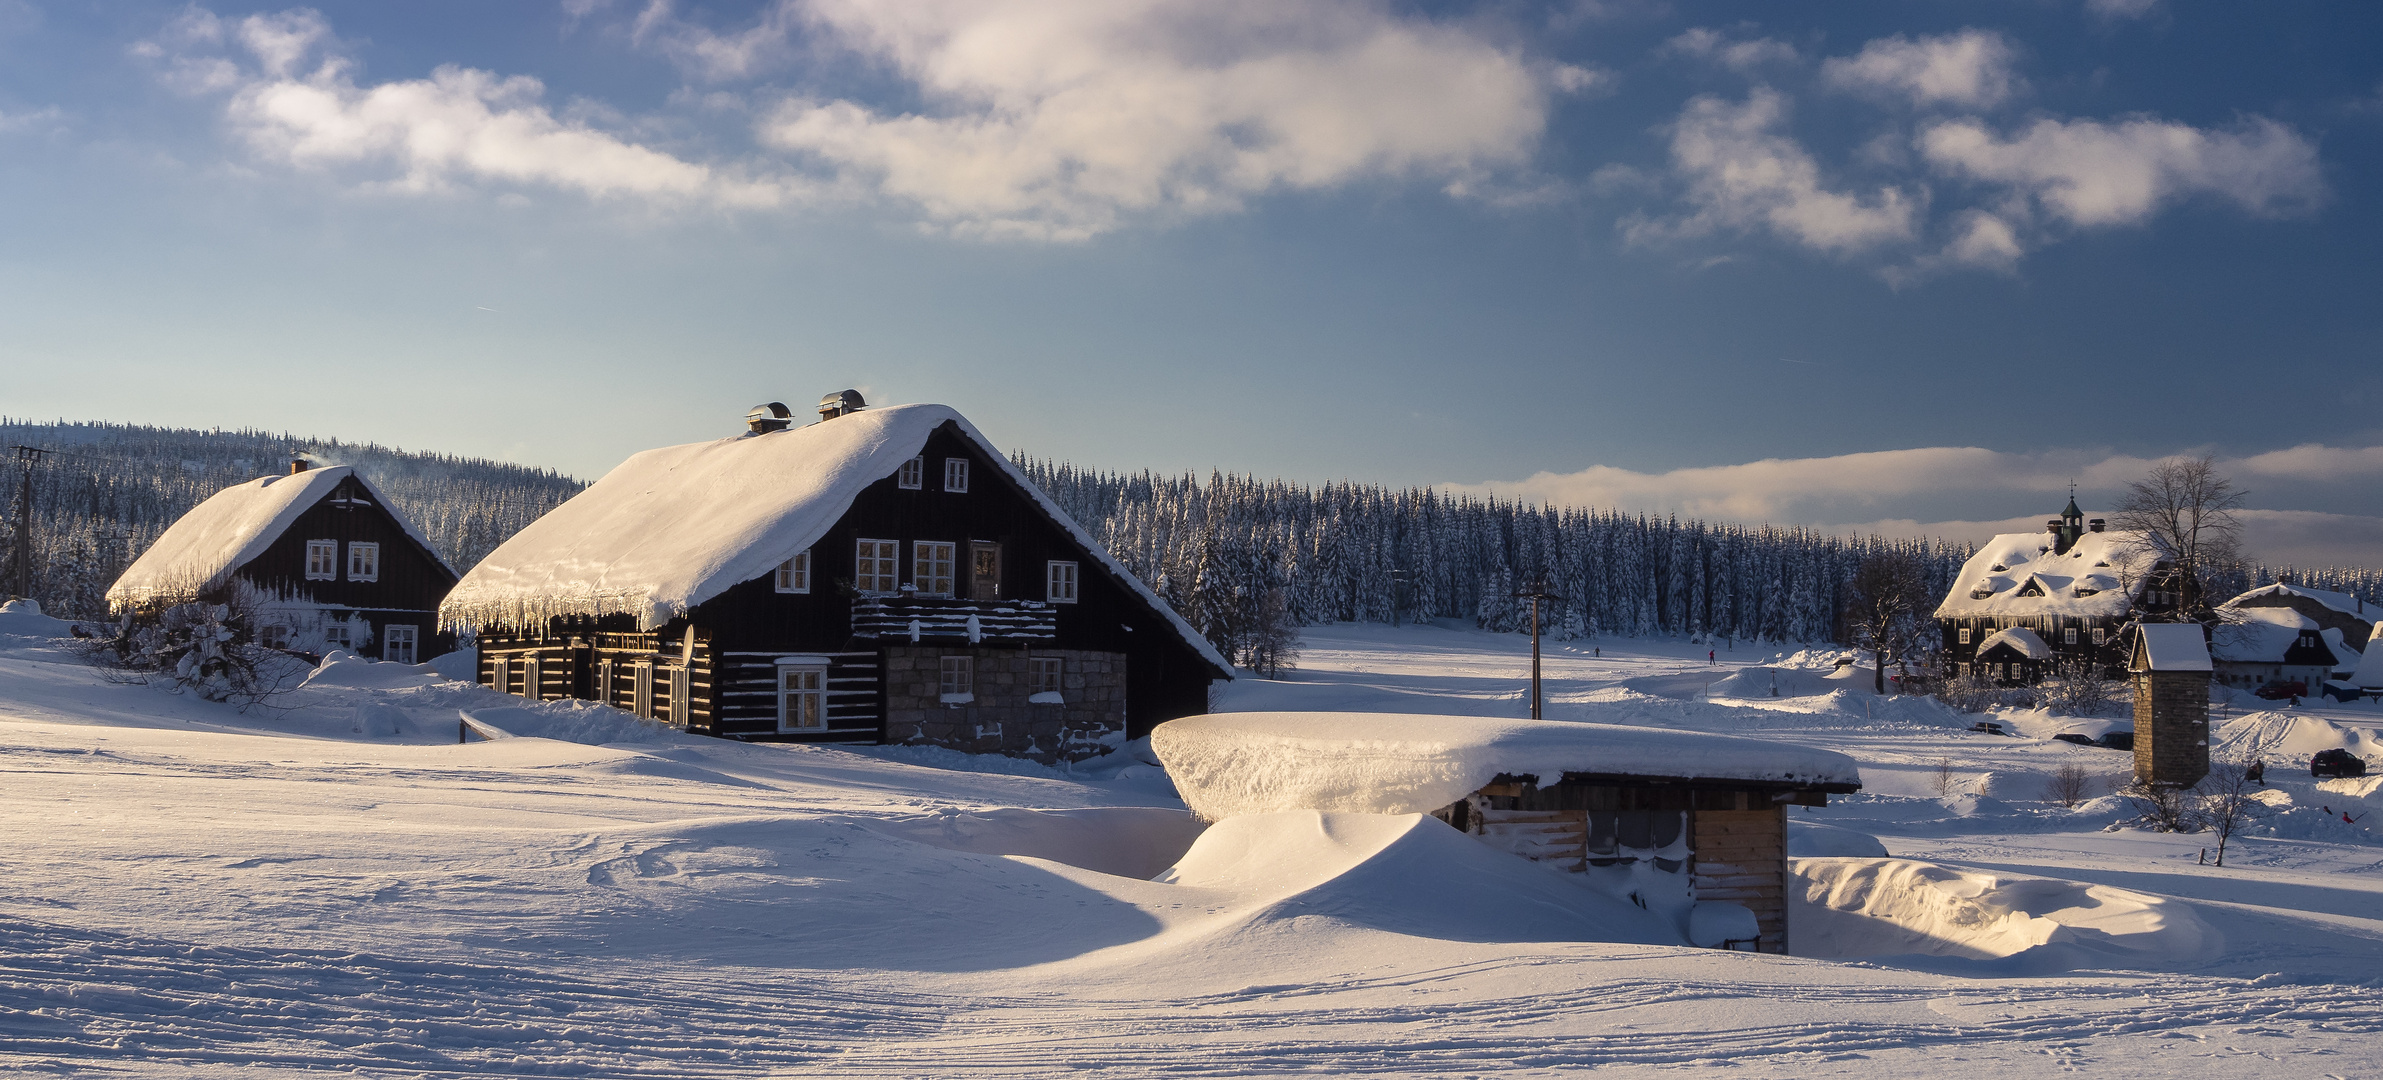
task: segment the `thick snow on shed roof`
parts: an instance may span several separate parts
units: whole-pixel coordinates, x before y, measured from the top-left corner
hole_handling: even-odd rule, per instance
[[[1152,746],[1192,811],[1209,820],[1301,809],[1393,814],[1430,812],[1469,795],[1502,774],[1536,776],[1541,784],[1554,784],[1566,773],[1684,781],[1734,781],[1763,786],[1858,788],[1861,779],[1854,761],[1839,753],[1759,740],[1636,726],[1411,714],[1252,712],[1202,715],[1169,721],[1153,730]]]
[[[440,558],[424,536],[368,480],[349,466],[334,466],[292,474],[267,476],[218,491],[178,520],[120,576],[106,596],[113,610],[160,600],[179,600],[223,584],[235,570],[263,553],[302,515],[352,475],[433,559]]]
[[[1996,535],[1965,563],[1936,612],[1938,618],[2044,615],[2111,616],[2124,615],[2158,557],[2143,548],[2140,532],[2084,532],[2065,554],[2049,551],[2053,538],[2044,532]],[[2030,577],[2040,583],[2041,595],[2021,595]]]
[[[2142,624],[2133,670],[2172,671],[2212,671],[2212,664],[2202,628],[2198,623]]]
[[[2049,659],[2053,651],[2040,635],[2025,627],[2013,627],[2000,630],[1984,639],[1979,645],[1976,652],[1981,656],[1998,645],[2009,645],[2030,660],[2039,661]]]
[[[2213,660],[2231,662],[2281,664],[2287,651],[2296,647],[2304,634],[2315,634],[2332,655],[2335,668],[2351,667],[2359,662],[2357,650],[2346,645],[2338,630],[2321,628],[2315,620],[2286,607],[2240,607],[2227,610],[2230,621],[2211,630],[2209,647]]]
[[[776,432],[667,447],[638,453],[501,545],[464,577],[439,608],[443,628],[537,625],[554,616],[632,614],[642,628],[654,628],[743,582],[762,577],[827,534],[864,488],[897,472],[942,424],[953,424],[1126,587],[1135,591],[1210,662],[1229,672],[1226,659],[1043,493],[958,412],[944,405],[920,404],[861,410],[823,422]]]

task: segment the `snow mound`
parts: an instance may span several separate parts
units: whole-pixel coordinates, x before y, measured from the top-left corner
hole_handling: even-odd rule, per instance
[[[1852,759],[1832,752],[1729,736],[1618,725],[1384,713],[1230,713],[1188,717],[1160,724],[1150,743],[1193,811],[1208,820],[1303,809],[1382,814],[1426,813],[1457,801],[1501,775],[1532,776],[1551,785],[1567,773],[1614,774],[1683,780],[1718,780],[1859,787],[1859,772]]]
[[[1832,668],[1748,667],[1711,684],[1705,696],[1715,699],[1752,699],[1776,697],[1789,698],[1822,696],[1844,689],[1846,682],[1834,677],[1838,671],[1856,669],[1859,665],[1841,669]],[[1778,694],[1771,693],[1775,685]],[[1871,669],[1858,668],[1865,673]]]
[[[42,638],[56,638],[71,636],[73,623],[45,615],[37,600],[20,599],[0,603],[0,635]]]
[[[1028,856],[1122,877],[1149,879],[1161,874],[1183,857],[1207,827],[1185,811],[1151,807],[1105,807],[1068,810],[993,809],[971,812],[949,809],[933,814],[864,823],[873,831],[944,849],[990,855]]]
[[[299,684],[303,688],[399,689],[425,686],[450,680],[428,665],[409,665],[368,660],[351,652],[333,651]]]
[[[2242,716],[2221,726],[2212,738],[2212,757],[2245,760],[2261,756],[2283,756],[2303,758],[2325,749],[2342,748],[2364,757],[2383,751],[2383,731],[2373,727],[2353,727],[2319,717],[2265,709]]]
[[[1802,956],[1839,958],[1911,956],[1994,962],[1987,969],[2002,974],[2046,973],[2088,966],[2166,968],[2207,958],[2222,948],[2222,937],[2185,903],[2123,889],[2058,880],[1951,868],[1930,863],[1891,859],[1797,859],[1790,864],[1799,884],[1794,901],[1795,951]]]
[[[1242,924],[1299,922],[1304,930],[1318,920],[1443,940],[1480,942],[1585,941],[1681,945],[1681,929],[1662,917],[1588,887],[1574,876],[1495,849],[1421,814],[1385,815],[1298,810],[1230,818],[1207,829],[1178,863],[1155,879],[1162,883],[1268,898]]]
[[[470,683],[478,681],[478,657],[476,647],[465,647],[443,654],[430,660],[423,666],[451,681]]]
[[[1787,853],[1792,858],[1884,858],[1890,853],[1875,836],[1844,827],[1791,819],[1788,824]]]
[[[544,702],[462,710],[475,729],[505,737],[541,738],[592,745],[674,741],[682,736],[664,723],[646,720],[604,704],[576,700]]]

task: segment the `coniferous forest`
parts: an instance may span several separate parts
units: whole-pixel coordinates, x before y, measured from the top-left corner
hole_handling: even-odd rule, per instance
[[[1835,642],[1849,582],[1864,558],[1896,552],[1918,563],[1933,594],[1945,592],[1971,550],[1966,544],[1825,533],[1804,527],[1718,523],[1610,509],[1544,506],[1423,489],[1348,483],[1309,485],[1243,476],[1123,474],[1019,456],[1015,462],[1064,509],[1223,650],[1238,652],[1268,623],[1453,619],[1500,631],[1527,629],[1529,602],[1516,594],[1540,591],[1546,631],[1560,638],[1661,635],[1763,642]],[[57,614],[96,618],[113,577],[188,509],[222,488],[283,470],[294,453],[324,465],[353,465],[372,479],[459,572],[585,485],[575,478],[527,466],[269,432],[180,429],[103,423],[40,423],[0,418],[0,444],[53,450],[33,465],[20,456],[8,459],[6,537],[15,540],[24,469],[33,470],[32,595]],[[2217,584],[2229,594],[2254,583],[2282,580],[2383,601],[2383,575],[2363,568],[2294,569],[2249,565]],[[0,591],[13,583],[13,567],[0,567]]]

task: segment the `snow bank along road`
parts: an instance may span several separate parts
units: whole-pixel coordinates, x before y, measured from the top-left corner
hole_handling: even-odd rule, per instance
[[[1252,1075],[1550,1074],[1582,1066],[1760,1076],[2002,1074],[2064,1069],[2119,1075],[2367,1076],[2383,1065],[2383,850],[2361,824],[2323,825],[2317,808],[2369,797],[2288,780],[2226,872],[2193,865],[2200,840],[2105,831],[2113,806],[2060,810],[2024,789],[2075,747],[1972,735],[1915,703],[1877,703],[1805,668],[1785,668],[1791,694],[1769,699],[1770,672],[1707,669],[1649,646],[1552,660],[1554,716],[1763,734],[1845,751],[1862,763],[1869,791],[1812,815],[1804,840],[1853,856],[1872,834],[1899,858],[1807,862],[1814,889],[1875,898],[1869,916],[1925,928],[1864,959],[1756,957],[1648,943],[1642,926],[1568,899],[1567,881],[1413,816],[1278,813],[1202,833],[1153,767],[1117,758],[1076,775],[944,753],[748,746],[656,732],[604,710],[552,704],[502,715],[528,737],[453,746],[456,708],[500,708],[509,700],[414,669],[346,663],[320,670],[285,715],[255,716],[100,680],[47,641],[0,637],[0,1065],[60,1075],[260,1075],[337,1068],[373,1075]],[[1226,707],[1515,713],[1521,653],[1510,638],[1428,628],[1319,629],[1298,679],[1236,685]],[[1888,939],[1840,924],[1815,937],[1842,954]],[[1762,688],[1760,699],[1711,692],[1721,676]]]

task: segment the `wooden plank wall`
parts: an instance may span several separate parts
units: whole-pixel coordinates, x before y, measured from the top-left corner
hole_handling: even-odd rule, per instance
[[[1694,894],[1698,901],[1724,901],[1742,904],[1754,912],[1761,934],[1757,947],[1760,952],[1787,953],[1789,946],[1787,918],[1787,875],[1785,855],[1785,806],[1774,806],[1762,809],[1738,810],[1698,810],[1691,818]]]
[[[874,744],[883,740],[880,654],[874,651],[810,653],[793,650],[772,651],[730,651],[721,653],[716,734],[753,740],[845,744]],[[828,731],[820,733],[782,734],[777,729],[779,657],[788,655],[823,655],[830,661],[826,683]]]

